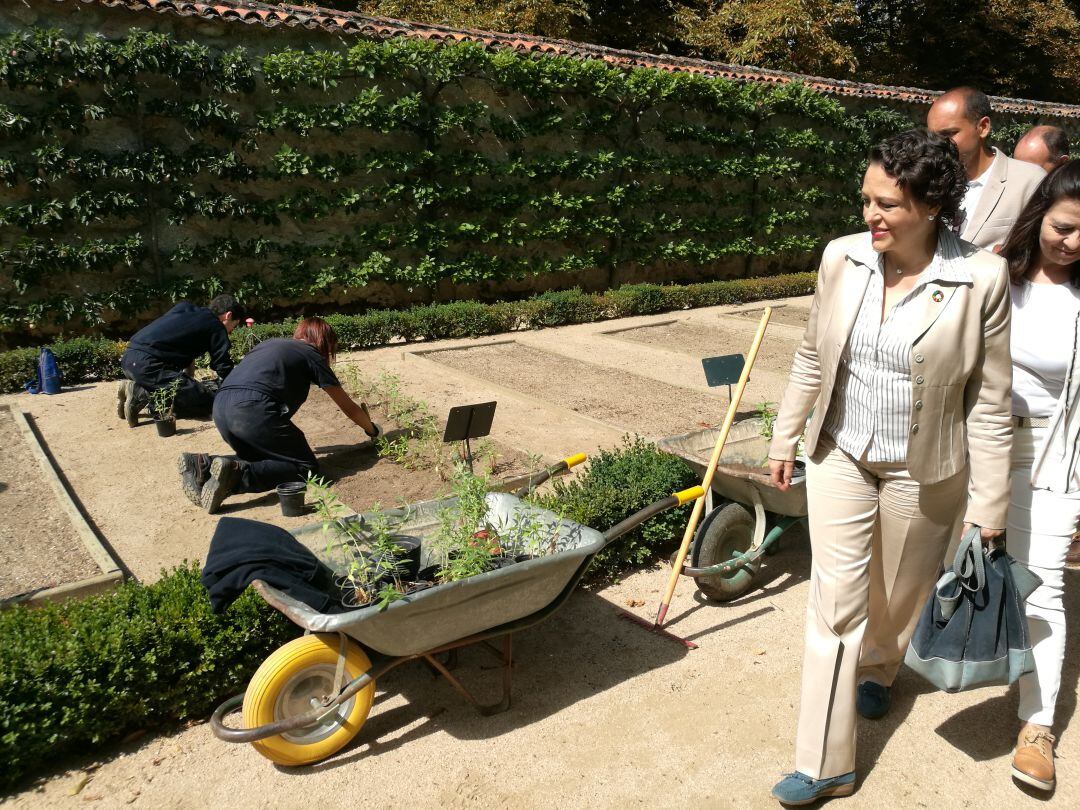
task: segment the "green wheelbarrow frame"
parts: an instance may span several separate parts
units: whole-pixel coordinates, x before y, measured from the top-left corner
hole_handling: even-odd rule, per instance
[[[706,515],[699,526],[685,564],[679,574],[695,579],[701,592],[714,601],[731,601],[752,589],[761,558],[775,547],[778,540],[792,527],[805,523],[807,514],[805,475],[797,476],[787,491],[782,491],[773,484],[762,464],[767,460],[769,437],[763,433],[764,420],[757,417],[743,420],[732,426],[706,498]],[[708,428],[662,439],[658,443],[660,449],[684,459],[700,476],[704,474],[720,428]]]

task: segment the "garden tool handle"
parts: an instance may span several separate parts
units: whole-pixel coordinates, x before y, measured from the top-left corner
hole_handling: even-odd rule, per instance
[[[614,540],[632,530],[647,520],[666,510],[684,505],[689,502],[704,497],[705,491],[701,486],[695,486],[676,493],[661,500],[650,504],[604,532],[605,543],[609,543]]]
[[[766,306],[764,310],[745,362],[736,388],[731,398],[725,419],[701,484],[702,489],[706,491],[710,489],[715,472],[752,369],[754,364],[773,308]],[[654,626],[658,628],[662,625],[682,571],[689,549],[697,528],[704,506],[704,500],[700,499],[695,503],[678,552],[674,561],[666,590],[658,611]]]
[[[582,463],[587,460],[587,454],[579,453],[566,458],[539,473],[534,474],[524,486],[513,492],[516,497],[524,497],[531,491],[552,477]]]

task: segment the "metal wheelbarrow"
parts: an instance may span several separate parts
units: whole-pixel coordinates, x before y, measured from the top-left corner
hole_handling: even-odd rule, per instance
[[[787,491],[781,491],[772,483],[766,465],[769,439],[762,435],[763,419],[752,418],[733,424],[713,478],[711,490],[706,496],[705,515],[698,527],[681,574],[693,578],[702,594],[713,601],[732,601],[752,589],[764,555],[775,549],[777,541],[791,527],[805,522],[807,514],[804,466],[797,461],[793,481]],[[710,428],[659,440],[658,447],[683,459],[702,476],[717,440],[719,428]]]
[[[209,724],[217,738],[230,742],[251,743],[263,755],[277,763],[290,766],[309,764],[333,755],[357,735],[373,705],[376,680],[408,661],[423,659],[483,714],[493,714],[509,708],[512,682],[512,634],[543,621],[567,601],[597,552],[651,517],[705,495],[698,486],[657,501],[602,533],[522,501],[527,490],[582,459],[583,455],[566,460],[535,477],[515,494],[493,493],[487,494],[487,522],[503,536],[520,524],[521,513],[550,527],[554,553],[414,593],[381,609],[374,605],[336,614],[322,614],[261,581],[251,583],[263,599],[309,633],[282,646],[264,661],[252,678],[245,693],[227,700],[214,711]],[[438,656],[477,643],[495,654],[502,667],[502,696],[497,702],[483,705],[456,677]],[[421,539],[422,565],[432,560],[423,540],[438,529],[438,513],[454,499],[422,503],[382,513],[402,520],[395,530]],[[241,709],[243,728],[226,726],[225,717]],[[318,525],[294,532],[299,537],[322,529]],[[368,652],[378,653],[374,666]],[[498,648],[488,642],[501,638]]]

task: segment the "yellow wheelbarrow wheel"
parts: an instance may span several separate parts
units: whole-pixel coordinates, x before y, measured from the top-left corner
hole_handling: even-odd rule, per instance
[[[324,697],[337,692],[334,682],[338,660],[339,637],[332,634],[312,634],[294,640],[282,646],[266,659],[253,676],[244,697],[242,712],[244,728],[252,728],[302,714],[321,704]],[[315,724],[251,743],[261,754],[276,763],[287,766],[305,765],[325,759],[338,751],[354,738],[365,721],[373,704],[375,685],[373,681],[326,717]],[[344,683],[371,669],[370,659],[356,643],[347,641]]]

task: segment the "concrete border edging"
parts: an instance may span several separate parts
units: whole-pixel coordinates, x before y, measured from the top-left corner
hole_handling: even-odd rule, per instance
[[[108,590],[120,584],[125,578],[125,568],[102,543],[83,515],[71,492],[60,477],[53,462],[45,451],[26,415],[21,410],[3,404],[0,408],[10,413],[16,426],[36,460],[44,477],[52,489],[62,510],[66,513],[89,556],[101,570],[100,574],[74,582],[14,595],[0,600],[0,609],[19,604],[37,604],[87,596]]]

